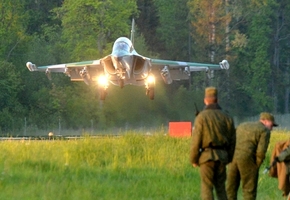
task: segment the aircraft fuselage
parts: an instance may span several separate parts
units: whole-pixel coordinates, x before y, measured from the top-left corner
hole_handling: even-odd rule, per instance
[[[138,54],[135,50],[131,42],[128,38],[124,37],[119,37],[115,42],[113,46],[112,54],[106,57],[101,60],[101,64],[103,65],[105,74],[111,83],[115,85],[119,85],[121,80],[125,85],[131,84],[134,85],[145,85],[144,81],[148,76],[150,72],[150,63],[148,59]]]

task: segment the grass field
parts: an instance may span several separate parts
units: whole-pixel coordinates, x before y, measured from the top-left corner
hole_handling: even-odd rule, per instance
[[[106,137],[95,139],[88,137],[78,140],[10,141],[1,141],[0,166],[0,200],[79,200],[98,199],[102,200],[115,199],[135,200],[140,199],[149,200],[170,199],[175,200],[200,199],[200,180],[198,168],[192,168],[189,162],[189,154],[190,138],[173,138],[166,136],[162,133],[156,133],[151,136],[146,136],[129,132],[120,137]],[[274,145],[277,141],[289,139],[289,132],[283,131],[273,131],[267,157],[262,166],[259,180],[258,195],[257,199],[283,199],[277,187],[277,180],[261,173],[269,163],[269,156]],[[243,199],[240,191],[238,199]]]

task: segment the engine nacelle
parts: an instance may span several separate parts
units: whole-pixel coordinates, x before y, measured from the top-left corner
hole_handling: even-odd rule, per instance
[[[167,84],[171,84],[173,81],[170,74],[170,69],[169,71],[168,66],[165,66],[161,71],[161,76],[165,83]]]
[[[105,68],[103,69],[107,72],[105,73],[112,74],[110,75],[116,74],[116,70],[114,66],[113,62],[111,58],[111,56],[107,56],[107,57],[101,60],[101,65]]]

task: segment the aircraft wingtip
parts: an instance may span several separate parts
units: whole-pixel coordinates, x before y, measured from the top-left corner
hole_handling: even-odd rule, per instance
[[[224,69],[228,70],[230,66],[227,60],[222,60],[222,62],[220,62],[220,66],[223,70]]]
[[[36,67],[35,64],[34,64],[31,62],[27,62],[26,65],[30,72],[31,71],[36,71]]]

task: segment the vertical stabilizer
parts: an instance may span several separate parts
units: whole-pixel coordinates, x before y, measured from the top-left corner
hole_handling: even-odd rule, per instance
[[[130,39],[134,47],[134,39],[135,25],[135,21],[133,17],[132,21],[131,34],[131,38]]]

